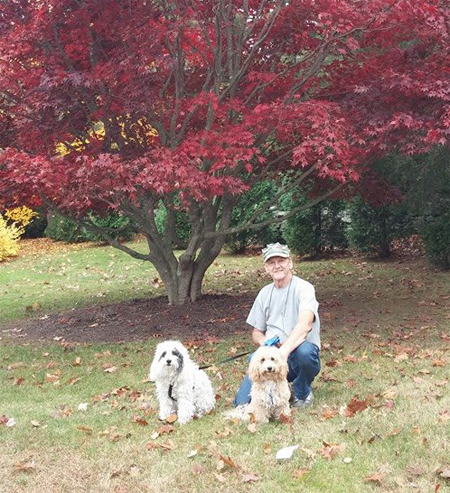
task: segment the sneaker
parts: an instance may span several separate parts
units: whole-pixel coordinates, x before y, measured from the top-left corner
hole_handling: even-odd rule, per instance
[[[304,400],[295,397],[292,404],[292,407],[297,408],[304,408],[312,406],[314,399],[314,397],[312,392],[312,390]]]

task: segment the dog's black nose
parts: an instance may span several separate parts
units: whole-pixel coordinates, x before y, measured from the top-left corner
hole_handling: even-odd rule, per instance
[[[169,367],[171,364],[171,360],[166,360],[166,363]]]
[[[267,371],[272,372],[273,371],[273,367],[269,366],[267,367]]]

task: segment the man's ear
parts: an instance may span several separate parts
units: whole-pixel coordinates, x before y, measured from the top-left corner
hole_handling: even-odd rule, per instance
[[[270,273],[270,270],[267,263],[268,262],[264,263],[265,272],[268,274]]]
[[[294,268],[293,263],[293,262],[291,258],[290,257],[289,263],[290,269],[293,270],[293,266]]]

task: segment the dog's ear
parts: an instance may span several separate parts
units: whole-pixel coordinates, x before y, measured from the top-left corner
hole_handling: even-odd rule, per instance
[[[160,353],[159,349],[159,345],[158,345],[155,352],[154,358],[151,364],[149,371],[148,379],[153,382],[155,382],[157,378],[159,366],[158,364],[159,362],[159,353]]]
[[[280,381],[285,380],[287,379],[288,373],[288,364],[280,357],[279,357],[277,362],[279,379]]]
[[[250,362],[248,372],[249,376],[252,381],[258,381],[261,379],[260,366],[260,358],[255,354],[252,358]]]

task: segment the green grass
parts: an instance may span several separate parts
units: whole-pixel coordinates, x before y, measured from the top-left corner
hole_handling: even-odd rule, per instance
[[[450,396],[448,392],[450,357],[450,274],[432,271],[420,263],[385,263],[343,259],[298,264],[299,274],[314,283],[321,306],[323,330],[322,371],[314,386],[315,407],[295,413],[293,423],[273,423],[257,426],[256,433],[223,417],[246,368],[244,359],[208,370],[219,398],[215,413],[155,437],[160,427],[152,385],[145,381],[155,342],[95,345],[15,342],[3,339],[0,354],[0,414],[17,422],[12,428],[0,423],[0,489],[1,493],[36,492],[216,492],[284,493],[289,491],[339,493],[392,492],[450,492],[450,482],[439,475],[442,468],[450,467]],[[1,288],[15,293],[15,297],[30,295],[29,283],[35,282],[34,290],[47,294],[37,301],[50,310],[72,306],[62,287],[66,283],[80,283],[78,305],[156,294],[161,292],[142,283],[156,276],[150,269],[104,246],[38,258],[32,265],[24,258],[0,266],[1,276],[9,276],[9,285]],[[266,282],[258,257],[235,257],[222,255],[208,273],[204,290],[211,292],[252,292]],[[230,347],[242,344],[242,337],[194,345],[191,356],[215,362],[230,354]],[[276,462],[276,450],[289,445],[300,445],[289,462]],[[2,296],[3,321],[25,315],[19,308],[9,309]],[[94,295],[103,272],[110,276],[102,282],[106,296],[99,299]],[[353,398],[361,403],[352,417],[345,411]],[[220,456],[231,459],[236,468],[224,464]],[[42,274],[50,285],[42,289]],[[137,423],[136,417],[146,420],[147,426]],[[81,403],[88,403],[85,411],[77,409]],[[58,277],[64,262],[66,275]]]

